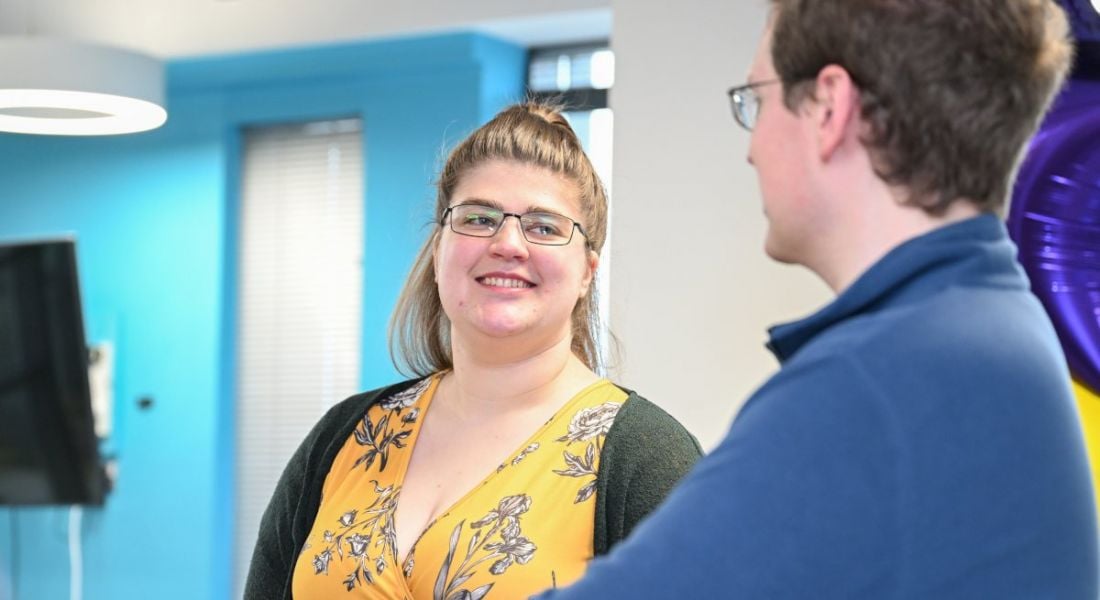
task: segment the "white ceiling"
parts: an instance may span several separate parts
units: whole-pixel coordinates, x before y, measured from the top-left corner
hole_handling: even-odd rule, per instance
[[[0,35],[46,35],[107,44],[141,51],[163,59],[348,41],[399,35],[465,30],[483,31],[528,46],[607,38],[611,30],[611,0],[426,0],[403,2],[396,0],[0,0]]]

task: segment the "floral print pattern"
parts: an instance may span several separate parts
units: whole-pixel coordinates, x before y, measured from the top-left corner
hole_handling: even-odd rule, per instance
[[[427,389],[431,382],[431,378],[426,378],[418,384],[387,398],[379,403],[385,414],[373,424],[368,410],[363,416],[353,435],[358,444],[367,448],[366,452],[356,460],[353,468],[363,464],[364,470],[369,472],[376,459],[380,459],[379,472],[384,471],[389,461],[390,448],[404,449],[413,429],[401,429],[401,426],[412,426],[419,415],[419,408],[414,408],[406,413],[402,414],[404,410],[413,405]],[[400,424],[396,430],[391,427],[391,417]]]
[[[433,378],[426,378],[405,390],[394,394],[380,402],[381,408],[386,411],[402,410],[416,403],[423,394],[431,385]]]
[[[537,441],[527,446],[523,451],[522,451],[511,461],[511,465],[514,466],[518,465],[526,457],[534,452],[539,449],[540,445]]]
[[[599,459],[604,440],[626,395],[605,380],[577,395],[464,497],[426,526],[401,563],[398,556],[395,516],[403,479],[424,414],[429,409],[435,377],[427,379],[374,405],[363,415],[330,468],[315,524],[300,554],[293,581],[295,598],[359,597],[412,600],[472,600],[526,597],[543,589],[577,580],[591,556],[593,502]],[[588,507],[565,510],[564,506]]]
[[[326,546],[313,557],[314,575],[328,575],[330,566],[335,556],[342,567],[346,568],[345,563],[350,563],[351,568],[342,583],[349,592],[359,585],[373,584],[376,575],[381,575],[386,567],[386,557],[396,555],[396,533],[394,527],[394,519],[399,493],[394,486],[381,487],[377,481],[373,481],[377,495],[372,503],[361,511],[352,509],[342,514],[337,520],[336,531],[325,530],[322,537]]]
[[[501,464],[497,467],[496,472],[499,473],[510,465],[514,467],[520,464],[525,458],[539,449],[540,445],[537,441],[530,444],[516,455],[510,462],[506,462]]]
[[[575,414],[570,422],[567,434],[554,440],[566,444],[563,456],[566,465],[565,469],[555,469],[554,473],[562,476],[588,479],[578,491],[573,504],[583,503],[594,495],[597,482],[597,458],[602,450],[604,440],[620,408],[622,403],[605,403],[598,406],[584,409]],[[583,455],[570,453],[569,445],[579,442],[587,442]]]
[[[494,561],[487,571],[496,577],[502,575],[514,564],[527,564],[533,557],[537,549],[534,543],[522,535],[519,517],[530,509],[533,500],[523,493],[502,498],[497,507],[480,519],[469,525],[474,532],[469,541],[463,561],[452,571],[453,562],[457,557],[456,550],[461,539],[465,520],[459,522],[452,531],[447,555],[438,573],[432,600],[480,600],[493,588],[493,581],[469,591],[460,587],[476,574],[476,569],[488,561]],[[496,535],[498,540],[490,542]]]
[[[557,439],[557,441],[570,443],[590,440],[594,438],[606,436],[615,419],[622,403],[605,403],[598,406],[584,409],[577,413],[570,422],[567,434]]]
[[[401,488],[395,485],[383,486],[376,480],[371,480],[375,493],[373,503],[361,509],[350,509],[340,515],[333,529],[326,529],[321,536],[324,544],[312,559],[315,575],[327,575],[334,561],[344,569],[350,568],[342,582],[347,592],[363,585],[370,585],[387,569],[388,560],[396,562],[396,533],[393,521]],[[361,465],[369,474],[378,461],[376,473],[380,474],[386,469],[391,449],[404,449],[413,430],[400,427],[414,425],[419,415],[419,407],[408,411],[424,393],[431,382],[429,378],[380,402],[384,414],[374,422],[368,410],[352,434],[356,444],[368,449],[352,464],[353,471]],[[313,544],[306,542],[302,552],[313,549]],[[400,424],[395,428],[390,423]]]

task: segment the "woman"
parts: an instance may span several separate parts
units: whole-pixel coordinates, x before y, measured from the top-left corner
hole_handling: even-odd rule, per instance
[[[605,553],[657,504],[700,455],[697,443],[677,422],[654,405],[598,376],[597,303],[592,288],[606,231],[606,199],[603,188],[568,121],[550,106],[527,104],[509,107],[453,150],[440,177],[435,214],[438,225],[422,248],[397,306],[390,333],[391,349],[419,378],[350,398],[331,409],[291,458],[264,516],[246,587],[246,598],[380,598],[439,599],[519,598],[578,579],[592,555]]]

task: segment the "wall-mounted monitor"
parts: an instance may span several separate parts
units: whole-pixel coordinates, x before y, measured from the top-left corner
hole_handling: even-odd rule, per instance
[[[85,339],[74,243],[72,239],[0,244],[0,505],[103,504],[107,482],[95,435],[88,379],[89,354]]]

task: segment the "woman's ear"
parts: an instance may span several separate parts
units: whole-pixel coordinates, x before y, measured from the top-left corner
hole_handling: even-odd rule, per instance
[[[586,250],[586,272],[583,279],[579,297],[582,298],[587,295],[595,277],[599,263],[599,255],[593,250]]]

